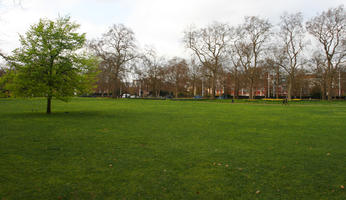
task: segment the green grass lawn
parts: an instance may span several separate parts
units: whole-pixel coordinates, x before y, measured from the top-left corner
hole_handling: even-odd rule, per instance
[[[90,98],[77,98],[68,103],[53,101],[53,114],[45,115],[45,99],[28,100],[0,99],[0,199],[130,199],[296,199],[345,199],[346,194],[341,185],[346,185],[346,102],[328,103],[295,103],[285,106],[275,103],[236,103],[232,104],[226,101],[121,100]]]

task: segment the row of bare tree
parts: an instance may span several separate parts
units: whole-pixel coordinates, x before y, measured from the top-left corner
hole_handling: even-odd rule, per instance
[[[213,79],[212,90],[215,97],[215,88],[219,73],[224,67],[227,61],[231,60],[235,73],[240,69],[244,72],[248,83],[249,97],[253,98],[253,93],[255,80],[259,75],[259,68],[269,64],[278,72],[282,69],[287,76],[287,96],[289,100],[292,95],[292,89],[299,70],[307,69],[309,64],[313,64],[318,68],[314,71],[320,72],[322,77],[322,85],[326,85],[322,96],[324,99],[328,93],[328,99],[332,99],[332,90],[334,81],[337,73],[341,68],[345,66],[346,44],[346,14],[343,6],[328,10],[306,22],[304,27],[303,18],[301,13],[282,15],[278,31],[273,31],[273,28],[269,21],[258,17],[246,17],[244,23],[236,27],[230,27],[226,24],[215,23],[207,27],[198,29],[194,28],[185,32],[184,40],[187,48],[191,49],[202,65],[210,71]],[[309,50],[305,49],[308,43],[306,38],[312,36],[319,43],[319,47],[315,48],[315,51],[309,60]]]
[[[173,93],[176,97],[180,94],[189,95],[204,94],[207,88],[212,98],[217,95],[216,90],[222,88],[224,93],[228,91],[224,89],[231,87],[236,97],[240,88],[246,88],[250,99],[254,98],[255,91],[262,87],[269,87],[270,83],[264,84],[268,78],[275,82],[276,94],[272,96],[278,97],[280,84],[285,84],[288,100],[297,93],[296,84],[301,83],[302,79],[309,82],[309,86],[318,83],[321,91],[321,97],[330,99],[338,94],[333,94],[333,88],[336,88],[340,73],[344,70],[346,50],[346,13],[343,5],[326,11],[304,23],[302,13],[289,14],[284,13],[278,26],[274,26],[266,19],[254,16],[246,17],[243,23],[235,27],[226,24],[215,22],[206,27],[198,28],[192,26],[184,31],[183,42],[185,47],[191,50],[191,61],[180,58],[166,59],[158,56],[153,48],[147,48],[142,51],[138,50],[133,31],[123,25],[115,25],[99,39],[90,41],[89,46],[92,52],[101,59],[98,89],[104,93],[111,93],[115,96],[120,95],[129,86],[125,84],[131,80],[136,80],[141,86],[140,90],[149,91],[152,96],[159,96],[162,91]]]

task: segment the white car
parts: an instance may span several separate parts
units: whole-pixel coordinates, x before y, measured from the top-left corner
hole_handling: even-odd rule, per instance
[[[123,93],[122,98],[130,98],[130,94],[124,94]]]

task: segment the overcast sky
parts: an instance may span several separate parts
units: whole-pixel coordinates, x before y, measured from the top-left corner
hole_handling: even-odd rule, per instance
[[[115,24],[122,23],[131,28],[135,33],[138,42],[140,46],[149,45],[154,46],[160,55],[170,56],[185,56],[187,53],[181,41],[184,29],[192,24],[199,26],[207,25],[214,21],[226,22],[232,25],[240,24],[245,16],[254,15],[267,18],[274,24],[277,24],[280,16],[284,11],[291,13],[301,11],[304,15],[305,19],[309,19],[317,14],[331,7],[335,7],[342,4],[345,5],[346,0],[23,0],[20,6],[13,7],[13,0],[0,0],[2,4],[0,8],[0,49],[8,53],[19,45],[18,38],[18,34],[23,34],[27,30],[29,26],[38,22],[39,18],[45,18],[54,19],[59,16],[70,15],[72,19],[81,25],[80,32],[87,32],[87,38],[89,39],[98,37],[107,30],[110,25]]]

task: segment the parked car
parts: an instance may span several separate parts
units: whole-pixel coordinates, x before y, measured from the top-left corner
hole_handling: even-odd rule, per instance
[[[173,99],[173,96],[172,95],[168,95],[164,98],[169,99]]]
[[[130,98],[131,95],[130,94],[126,94],[126,93],[122,95],[122,98]]]

